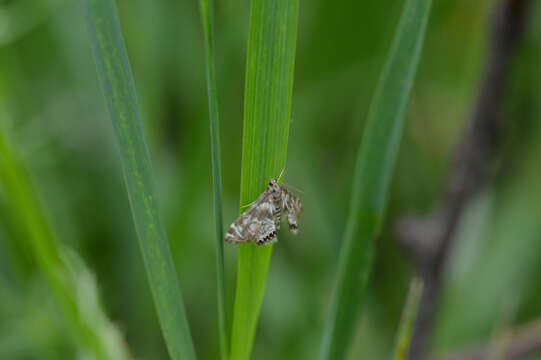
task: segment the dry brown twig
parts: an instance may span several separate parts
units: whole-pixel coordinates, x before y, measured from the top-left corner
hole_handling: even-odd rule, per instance
[[[422,278],[425,285],[414,327],[408,358],[412,360],[425,359],[430,339],[434,315],[439,298],[444,265],[460,216],[472,197],[489,177],[500,134],[499,106],[517,41],[523,27],[525,10],[528,0],[500,0],[494,10],[491,23],[491,38],[478,95],[462,135],[456,146],[453,159],[440,206],[424,219],[409,217],[401,219],[396,225],[396,238],[409,249],[416,274]]]
[[[503,354],[502,358],[510,360],[517,359],[534,354],[541,351],[541,318],[528,324],[522,326],[515,330],[507,330],[496,337],[510,337],[507,341],[504,349],[502,349]],[[491,346],[490,342],[486,344],[480,344],[448,354],[431,358],[434,360],[485,360],[490,352]]]

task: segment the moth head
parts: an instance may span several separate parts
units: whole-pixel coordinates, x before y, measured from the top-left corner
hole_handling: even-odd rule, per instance
[[[269,182],[269,187],[272,191],[273,192],[277,192],[281,190],[280,185],[279,185],[277,180],[275,179],[270,179]]]

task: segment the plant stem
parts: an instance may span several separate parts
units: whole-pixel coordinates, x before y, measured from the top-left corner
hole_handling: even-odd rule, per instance
[[[247,55],[241,182],[241,205],[245,205],[255,200],[268,184],[269,178],[277,178],[284,167],[286,161],[291,109],[298,12],[299,0],[252,0]],[[248,360],[251,352],[273,246],[257,247],[252,244],[241,244],[239,248],[237,282],[231,343],[231,360]]]
[[[224,246],[222,210],[222,193],[221,168],[219,117],[217,90],[215,74],[214,47],[214,0],[200,0],[200,8],[205,38],[206,58],[206,72],[208,92],[209,113],[213,186],[216,241],[216,258],[217,292],[218,322],[221,360],[226,360],[228,353],[228,343],[225,313],[225,287]]]
[[[180,289],[159,205],[155,182],[153,177],[149,153],[145,142],[132,74],[121,33],[116,10],[113,0],[83,0],[86,12],[98,73],[119,145],[125,181],[140,247],[163,335],[171,358],[175,359],[195,359],[195,353],[185,312]]]
[[[400,321],[398,331],[397,342],[395,346],[395,350],[393,360],[405,360],[406,358],[410,343],[413,324],[418,310],[420,297],[422,293],[423,285],[421,278],[413,278],[410,283],[410,285],[407,298]]]
[[[320,360],[333,359],[344,359],[365,292],[372,265],[373,251],[373,242],[380,232],[388,197],[391,177],[402,131],[404,113],[422,47],[431,1],[427,0],[407,0],[391,48],[369,111],[366,128],[360,146],[355,169],[349,215],[344,236],[338,269],[336,286],[331,299],[330,312],[324,333],[320,355]]]

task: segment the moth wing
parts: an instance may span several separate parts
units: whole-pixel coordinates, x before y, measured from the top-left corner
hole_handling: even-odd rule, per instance
[[[225,238],[225,242],[236,243],[240,243],[252,241],[255,237],[256,234],[259,229],[252,229],[249,225],[252,221],[253,216],[252,216],[251,212],[247,210],[242,214],[231,224],[226,233]]]
[[[291,231],[295,235],[298,231],[298,222],[303,210],[302,203],[299,198],[288,191],[289,190],[284,189],[282,191],[282,205],[287,216],[287,220]]]
[[[252,205],[231,224],[225,235],[225,241],[233,243],[241,243],[253,241],[257,241],[260,230],[264,225],[263,220],[264,216],[269,216],[266,212],[269,204],[271,203],[269,193],[268,195],[265,191]],[[272,218],[272,211],[270,217]]]
[[[278,230],[280,229],[281,215],[282,209],[281,192],[280,194],[274,195],[273,196],[273,216],[275,228]]]
[[[277,241],[276,226],[276,220],[275,216],[276,212],[276,204],[273,202],[264,202],[256,209],[259,213],[259,218],[261,222],[256,238],[256,244],[259,245],[273,243]],[[277,211],[280,211],[279,207]]]

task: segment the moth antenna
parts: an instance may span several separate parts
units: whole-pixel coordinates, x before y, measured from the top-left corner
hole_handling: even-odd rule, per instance
[[[304,194],[304,191],[300,190],[297,188],[293,186],[286,183],[283,184],[287,186],[287,188],[288,188],[292,189],[299,193]]]
[[[277,180],[279,183],[284,173],[286,167],[285,164]]]

